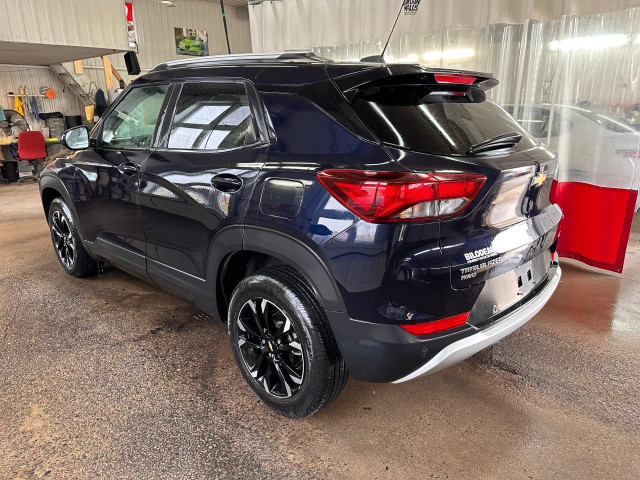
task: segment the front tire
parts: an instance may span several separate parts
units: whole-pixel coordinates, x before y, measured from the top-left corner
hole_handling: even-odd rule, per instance
[[[98,270],[98,261],[91,257],[84,247],[72,214],[68,206],[62,198],[58,197],[53,200],[49,209],[48,220],[52,242],[57,257],[65,272],[76,277],[85,277],[97,274]]]
[[[312,415],[335,399],[345,387],[348,377],[348,373],[322,310],[309,287],[293,268],[279,266],[263,270],[242,280],[234,290],[229,307],[228,320],[230,339],[233,354],[243,376],[258,397],[273,410],[282,415],[293,418],[300,418]]]

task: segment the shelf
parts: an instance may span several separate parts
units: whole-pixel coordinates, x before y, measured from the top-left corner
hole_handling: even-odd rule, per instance
[[[22,95],[16,94],[7,94],[8,97],[32,97],[49,98],[45,95],[41,95],[27,94]]]

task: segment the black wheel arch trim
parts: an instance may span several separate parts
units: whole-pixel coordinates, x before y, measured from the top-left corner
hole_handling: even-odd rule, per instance
[[[330,311],[345,312],[346,308],[338,289],[329,272],[328,268],[317,253],[310,247],[299,240],[287,234],[262,227],[247,225],[228,226],[222,230],[215,236],[210,245],[207,268],[207,282],[209,291],[214,293],[209,301],[199,303],[202,308],[206,302],[206,311],[212,312],[224,322],[225,318],[220,313],[215,297],[221,272],[229,255],[243,251],[252,251],[272,256],[295,268],[307,281],[325,310]]]
[[[316,251],[301,241],[287,234],[262,227],[246,225],[244,234],[243,245],[244,250],[256,251],[270,255],[279,259],[295,268],[307,281],[320,301],[325,310],[332,311],[345,312],[346,308],[339,291],[326,265]]]
[[[64,183],[56,175],[46,174],[40,177],[39,186],[41,201],[43,201],[42,196],[43,191],[48,188],[52,189],[58,192],[65,202],[72,213],[75,226],[83,244],[87,246],[86,240],[82,230],[82,226],[79,221],[79,217],[70,193],[68,191]],[[45,211],[45,216],[48,224],[48,216],[49,212]],[[86,250],[93,256],[89,249]],[[43,204],[43,211],[44,209],[44,202]]]

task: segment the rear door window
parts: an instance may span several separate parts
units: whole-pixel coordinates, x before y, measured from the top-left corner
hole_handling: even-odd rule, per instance
[[[219,83],[191,83],[184,85],[179,97],[169,134],[168,148],[172,149],[195,150],[220,150],[240,147],[253,144],[257,141],[255,124],[246,90],[242,83],[223,84]]]
[[[424,85],[399,85],[391,86],[365,88],[356,95],[352,104],[356,112],[382,142],[411,150],[442,155],[465,155],[471,146],[507,133],[517,132],[523,136],[518,145],[518,149],[530,148],[537,143],[508,113],[496,104],[487,100],[473,102],[462,96],[444,95],[434,92],[432,86]]]

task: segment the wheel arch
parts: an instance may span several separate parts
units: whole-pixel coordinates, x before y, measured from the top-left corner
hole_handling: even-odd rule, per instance
[[[216,303],[212,306],[221,320],[225,320],[232,289],[245,276],[246,268],[255,270],[278,264],[289,265],[303,277],[316,296],[322,307],[328,311],[346,312],[340,292],[325,263],[313,249],[298,239],[284,233],[257,226],[243,226],[242,241],[235,244],[235,248],[231,247],[238,234],[230,228],[228,233],[220,232],[226,238],[218,238],[212,247],[214,260],[211,272],[215,272],[215,293]],[[246,267],[240,276],[233,271],[242,265]],[[231,278],[231,289],[228,283]]]
[[[40,179],[40,184],[39,186],[42,204],[46,218],[49,213],[49,208],[53,200],[58,197],[62,197],[73,211],[73,206],[70,195],[62,181],[57,177],[50,175],[42,176]]]
[[[42,204],[45,216],[48,223],[49,208],[54,199],[60,197],[64,200],[71,212],[79,235],[82,241],[86,244],[85,238],[83,232],[76,209],[71,196],[63,182],[58,177],[51,175],[43,175],[40,179],[39,186]]]

